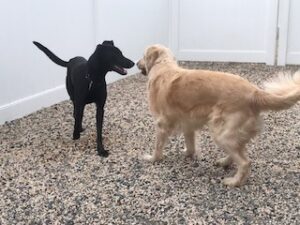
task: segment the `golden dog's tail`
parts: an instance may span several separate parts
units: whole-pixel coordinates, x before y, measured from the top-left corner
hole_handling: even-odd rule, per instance
[[[259,107],[262,110],[281,110],[289,108],[295,104],[300,100],[300,71],[293,74],[287,73],[281,74],[277,77],[270,80],[264,83],[264,90],[258,90],[254,95],[254,99],[255,105]]]

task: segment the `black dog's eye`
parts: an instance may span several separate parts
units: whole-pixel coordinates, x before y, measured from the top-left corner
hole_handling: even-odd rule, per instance
[[[116,49],[115,54],[115,55],[119,57],[119,56],[123,56],[122,52],[118,49]]]

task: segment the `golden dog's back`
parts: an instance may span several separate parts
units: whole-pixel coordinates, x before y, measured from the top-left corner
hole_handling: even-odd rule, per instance
[[[223,104],[230,105],[232,110],[236,107],[241,107],[241,105],[247,105],[253,94],[258,88],[246,80],[236,75],[226,73],[203,70],[190,70],[181,68],[177,66],[164,65],[158,68],[154,68],[150,75],[149,84],[149,91],[150,109],[155,114],[160,114],[162,113],[172,115],[185,114],[198,115],[199,117],[206,116],[212,111],[215,105],[219,106]]]

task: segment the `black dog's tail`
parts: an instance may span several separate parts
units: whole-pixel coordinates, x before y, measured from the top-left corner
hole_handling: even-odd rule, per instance
[[[58,57],[47,48],[38,42],[34,41],[33,42],[34,46],[35,45],[42,51],[55,63],[61,66],[66,67],[67,67],[68,62],[67,62],[63,60]]]

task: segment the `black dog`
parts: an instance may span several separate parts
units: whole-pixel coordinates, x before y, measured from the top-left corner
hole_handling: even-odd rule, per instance
[[[56,56],[48,49],[39,43],[34,41],[33,43],[49,57],[52,61],[61,66],[67,67],[66,87],[69,95],[73,103],[74,108],[74,112],[73,114],[75,121],[73,136],[74,140],[80,138],[80,132],[83,132],[82,123],[83,114],[85,105],[91,103],[96,103],[97,113],[96,112],[97,130],[97,149],[99,156],[108,157],[108,152],[104,149],[102,141],[102,131],[104,111],[104,107],[107,95],[105,76],[109,71],[114,71],[122,75],[126,75],[127,71],[123,68],[130,68],[134,66],[134,62],[123,56],[122,52],[116,47],[114,45],[113,41],[105,41],[101,44],[98,45],[95,51],[88,60],[82,57],[75,57],[69,60],[69,62],[64,61]]]

